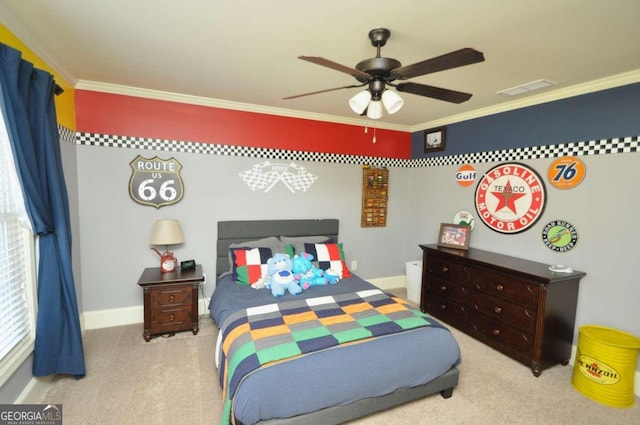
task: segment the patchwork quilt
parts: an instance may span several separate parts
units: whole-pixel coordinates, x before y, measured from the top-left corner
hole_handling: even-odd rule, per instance
[[[442,327],[437,323],[429,321],[428,316],[401,299],[390,296],[376,289],[351,293],[297,300],[270,304],[239,311],[230,316],[220,330],[222,337],[219,377],[223,392],[224,408],[221,423],[226,425],[233,421],[232,402],[234,394],[243,377],[263,366],[326,349],[342,344],[350,344],[362,342],[372,338],[429,326]]]

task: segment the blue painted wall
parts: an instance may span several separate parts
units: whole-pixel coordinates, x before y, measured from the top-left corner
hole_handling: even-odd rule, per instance
[[[578,96],[448,125],[446,129],[446,150],[427,154],[423,152],[424,138],[424,131],[412,133],[412,158],[421,158],[514,148],[603,139],[613,137],[636,136],[640,134],[640,118],[637,113],[640,103],[640,82],[607,90]]]

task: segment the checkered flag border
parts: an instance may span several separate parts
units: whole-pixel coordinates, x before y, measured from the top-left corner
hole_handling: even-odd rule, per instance
[[[78,132],[59,126],[60,139],[80,145],[137,149],[158,151],[244,157],[290,161],[305,161],[360,165],[365,164],[377,167],[385,167],[412,168],[467,164],[472,163],[500,162],[550,158],[566,156],[587,156],[639,152],[640,136],[574,142],[541,146],[515,148],[492,151],[412,159],[384,158],[368,156],[262,148],[197,142],[179,141]]]

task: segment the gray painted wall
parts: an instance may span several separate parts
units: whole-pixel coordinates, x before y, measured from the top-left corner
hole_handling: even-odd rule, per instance
[[[293,193],[280,182],[268,192],[251,190],[238,174],[266,160],[197,154],[169,153],[85,146],[77,146],[78,168],[79,213],[82,294],[84,311],[90,311],[142,305],[142,292],[136,283],[144,267],[157,267],[160,259],[150,248],[148,241],[154,220],[161,218],[176,218],[181,221],[186,243],[172,249],[179,261],[194,258],[212,277],[215,269],[215,244],[218,220],[309,218],[340,218],[340,236],[348,260],[357,260],[359,274],[367,279],[404,274],[406,255],[400,247],[404,247],[408,196],[408,169],[398,168],[390,169],[389,222],[386,228],[361,229],[360,221],[362,166],[308,162],[297,162],[318,178],[308,191]],[[131,170],[129,162],[139,154],[147,158],[157,155],[164,159],[175,157],[183,166],[181,173],[185,188],[183,199],[178,204],[159,208],[139,205],[129,197],[128,186]],[[209,296],[214,288],[214,280],[208,277],[204,292]],[[271,163],[288,163],[272,159]]]

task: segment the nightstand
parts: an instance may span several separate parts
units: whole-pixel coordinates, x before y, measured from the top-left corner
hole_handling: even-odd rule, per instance
[[[195,336],[199,332],[198,313],[198,286],[204,279],[201,265],[197,265],[195,269],[189,270],[183,270],[179,268],[172,272],[162,273],[159,267],[146,268],[138,280],[138,284],[143,288],[144,296],[144,330],[143,337],[148,342],[155,335],[191,330]]]

